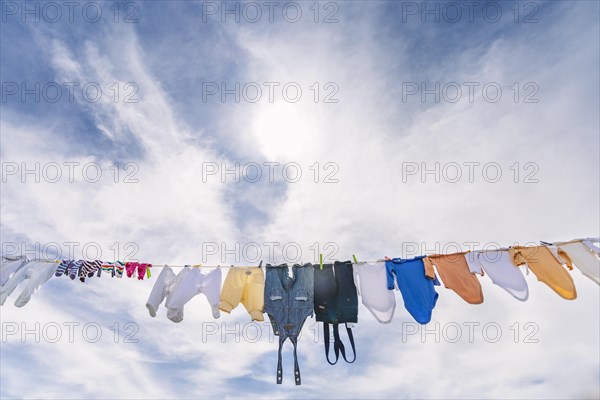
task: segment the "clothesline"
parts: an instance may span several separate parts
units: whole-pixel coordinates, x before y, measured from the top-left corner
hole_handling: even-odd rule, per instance
[[[17,307],[24,307],[45,282],[56,276],[84,282],[93,277],[132,278],[140,280],[151,277],[151,267],[163,267],[156,278],[145,305],[151,317],[156,317],[163,302],[167,318],[176,324],[183,321],[185,304],[202,292],[208,301],[214,318],[219,318],[221,311],[228,313],[242,303],[252,321],[264,321],[265,312],[271,322],[274,335],[279,337],[277,383],[282,383],[282,345],[289,338],[294,348],[294,383],[301,384],[297,355],[297,340],[305,320],[312,315],[323,324],[325,354],[328,364],[336,364],[340,354],[347,363],[356,361],[356,349],[351,325],[358,323],[358,295],[362,303],[377,321],[383,324],[391,322],[396,308],[395,289],[400,292],[406,310],[417,323],[424,325],[430,323],[439,294],[434,287],[444,285],[469,304],[478,305],[484,303],[483,288],[480,282],[484,275],[518,301],[528,301],[529,286],[520,267],[533,271],[538,281],[566,300],[576,300],[577,291],[571,274],[575,266],[585,276],[600,286],[600,248],[594,244],[600,238],[587,238],[553,243],[543,242],[539,245],[484,249],[442,254],[423,255],[410,258],[385,258],[372,261],[360,261],[352,254],[352,261],[323,262],[323,255],[319,254],[319,263],[295,264],[294,273],[290,275],[286,263],[262,266],[262,262],[250,266],[189,264],[177,265],[95,260],[30,260],[24,256],[5,256],[0,269],[0,306],[24,280],[23,290],[13,304]],[[353,356],[349,360],[339,334],[339,324],[345,324]],[[330,358],[330,324],[333,330],[334,362]],[[205,273],[194,267],[214,268]],[[222,268],[230,268],[224,280]],[[494,257],[485,256],[489,252],[496,252]],[[359,266],[369,263],[367,268]]]
[[[193,264],[175,265],[164,263],[147,263],[155,268],[165,268],[163,267],[178,268],[192,267],[199,268],[230,268],[234,267],[241,268],[246,268],[256,267],[260,266],[256,264],[248,265],[220,264],[213,265],[201,264],[203,263]],[[460,255],[477,252],[480,253],[508,251],[511,247],[504,247],[484,249],[461,251],[450,253],[437,253],[428,256],[445,256]],[[556,242],[550,242],[540,241],[541,246],[556,246],[585,241],[600,242],[600,238],[589,237],[591,238],[582,238]],[[389,260],[388,256],[382,259],[370,260],[357,260],[353,254],[354,264],[369,264],[381,262]],[[63,260],[43,258],[28,258],[28,261],[54,263],[59,263]],[[286,264],[290,266],[297,264],[301,265],[306,263],[300,262],[291,263],[281,263],[277,265]],[[15,256],[3,256],[4,259],[11,260],[17,259]],[[321,262],[324,264],[330,264],[338,260],[332,260],[330,261]],[[538,247],[536,246],[522,246],[525,247]],[[262,260],[259,264],[262,265]]]

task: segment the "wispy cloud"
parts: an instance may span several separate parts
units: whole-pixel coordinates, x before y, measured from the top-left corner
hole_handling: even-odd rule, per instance
[[[422,23],[417,15],[402,23],[402,4],[355,2],[338,4],[337,23],[314,23],[308,8],[301,22],[221,23],[218,17],[202,22],[202,3],[139,2],[139,24],[118,24],[105,19],[98,23],[28,24],[12,20],[2,26],[3,81],[96,83],[105,90],[100,101],[4,102],[0,119],[3,163],[79,163],[75,181],[22,183],[19,174],[2,183],[2,242],[98,243],[105,252],[116,243],[122,257],[125,243],[135,243],[138,259],[181,264],[200,261],[203,243],[295,242],[303,248],[303,261],[313,262],[325,243],[335,243],[335,258],[399,256],[406,241],[433,249],[436,243],[499,242],[566,239],[600,233],[598,149],[598,5],[594,3],[538,2],[537,24],[515,24],[508,8],[501,22]],[[470,306],[442,287],[428,335],[406,335],[412,322],[398,293],[394,322],[380,326],[361,304],[356,334],[358,355],[356,364],[331,367],[324,361],[322,338],[315,343],[315,320],[307,319],[299,349],[303,386],[293,388],[291,344],[284,347],[284,386],[275,385],[277,343],[268,340],[269,325],[261,325],[261,341],[234,341],[250,318],[242,307],[214,321],[203,294],[189,302],[181,324],[168,321],[162,308],[154,319],[143,306],[159,271],[149,281],[94,279],[85,284],[52,278],[23,309],[13,308],[10,297],[1,311],[2,329],[57,325],[67,334],[65,323],[77,322],[74,341],[36,342],[31,334],[21,344],[20,331],[1,344],[1,397],[100,398],[294,397],[377,398],[550,398],[598,396],[598,286],[573,270],[579,299],[568,303],[528,274],[530,300],[520,304],[483,276],[484,305]],[[304,176],[297,184],[285,180],[278,168],[275,182],[237,183],[216,178],[202,182],[202,172],[207,162],[228,166],[252,162],[298,163]],[[406,163],[431,168],[436,163],[454,163],[480,162],[473,184],[464,176],[457,184],[413,174],[403,181]],[[205,82],[225,83],[228,88],[255,82],[264,90],[261,102],[204,99]],[[459,102],[422,100],[419,93],[403,99],[407,82],[427,85],[459,83],[464,93]],[[456,343],[435,339],[436,322],[440,333],[458,323],[464,336]],[[495,104],[483,98],[481,87],[490,81],[502,86],[503,98]],[[481,165],[494,162],[500,165],[504,178],[492,184],[482,176]],[[81,165],[98,163],[104,178],[94,184],[81,177]],[[303,89],[300,102],[285,101],[281,88],[291,82]],[[92,344],[81,332],[86,322],[100,325],[103,338]],[[492,344],[481,331],[486,322],[502,328],[502,339]],[[525,163],[535,163],[537,183],[524,183]],[[136,104],[113,100],[115,83],[123,96],[135,92]],[[113,162],[132,163],[115,184]],[[136,343],[124,343],[126,323],[134,323]],[[535,328],[537,343],[525,343],[528,321]],[[469,322],[479,323],[472,343],[465,338]],[[471,103],[463,82],[479,82]],[[276,82],[274,103],[267,101],[267,82]],[[124,174],[133,171],[137,183],[124,183]],[[538,103],[522,102],[533,92]],[[337,183],[323,182],[328,173]],[[121,336],[115,344],[115,323]]]

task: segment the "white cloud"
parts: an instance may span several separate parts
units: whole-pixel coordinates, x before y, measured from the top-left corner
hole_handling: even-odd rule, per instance
[[[81,46],[54,39],[49,41],[48,60],[57,79],[107,84],[135,79],[141,89],[139,104],[116,104],[107,98],[96,104],[78,104],[111,143],[126,146],[130,137],[140,149],[138,184],[83,183],[2,184],[2,231],[23,234],[30,242],[99,242],[103,249],[133,241],[140,245],[137,257],[157,262],[189,263],[200,259],[201,242],[272,241],[301,243],[310,262],[312,243],[337,242],[339,259],[399,256],[404,242],[433,243],[555,240],[599,233],[597,92],[597,20],[589,25],[586,8],[565,8],[565,16],[555,24],[497,39],[483,55],[477,50],[455,55],[450,66],[418,71],[411,62],[410,35],[378,25],[378,13],[348,14],[360,24],[257,26],[225,26],[225,35],[240,55],[241,79],[258,82],[298,82],[305,90],[314,83],[337,82],[339,104],[313,103],[308,90],[300,103],[227,104],[213,117],[219,128],[215,137],[205,137],[201,128],[186,126],[160,71],[150,69],[144,61],[162,51],[128,29],[107,30],[102,40],[84,42]],[[104,335],[101,343],[2,343],[2,396],[164,398],[211,397],[389,397],[490,398],[591,397],[598,396],[598,286],[573,270],[578,290],[578,300],[564,301],[529,274],[530,300],[520,304],[484,276],[484,305],[468,306],[450,291],[442,288],[432,323],[496,322],[504,332],[499,343],[486,343],[477,327],[474,342],[443,343],[411,337],[402,343],[403,323],[411,322],[399,295],[395,318],[391,326],[378,325],[362,305],[356,334],[358,354],[357,364],[331,367],[325,363],[321,342],[313,343],[309,319],[299,348],[303,385],[293,389],[291,345],[287,342],[284,357],[284,386],[275,385],[277,343],[264,339],[256,343],[221,341],[223,322],[228,330],[249,319],[242,307],[216,321],[219,332],[203,341],[211,314],[202,294],[186,305],[184,322],[175,325],[166,319],[164,309],[152,320],[143,305],[159,271],[148,281],[102,279],[85,284],[52,279],[25,308],[2,307],[2,322],[100,322]],[[2,117],[2,161],[35,162],[65,161],[100,162],[108,172],[109,162],[74,150],[74,143],[59,132],[64,114],[51,123],[23,121],[12,111]],[[473,102],[426,104],[400,101],[399,89],[406,76],[419,80],[501,82],[504,86],[533,80],[540,86],[539,104]],[[514,162],[539,164],[538,183],[487,183],[479,176],[474,184],[402,182],[402,162],[498,162],[506,175]],[[298,162],[309,179],[283,186],[284,194],[273,197],[273,190],[201,180],[202,161],[232,162],[230,153],[248,161]],[[110,325],[132,321],[139,325],[139,344],[112,343]],[[339,184],[313,183],[309,165],[337,162]],[[514,343],[511,328],[518,321],[521,336],[528,321],[539,327],[539,343]],[[246,201],[267,216],[261,225],[240,226],[238,219],[254,217],[243,209]],[[195,67],[184,58],[172,60],[170,68],[188,71]],[[556,56],[546,37],[561,41]]]

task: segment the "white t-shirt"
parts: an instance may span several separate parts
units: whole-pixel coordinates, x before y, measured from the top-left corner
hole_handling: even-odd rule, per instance
[[[385,261],[373,263],[365,263],[353,264],[353,272],[356,286],[362,300],[362,304],[367,308],[380,323],[388,323],[392,320],[396,306],[395,297],[393,291],[387,289],[387,273]]]

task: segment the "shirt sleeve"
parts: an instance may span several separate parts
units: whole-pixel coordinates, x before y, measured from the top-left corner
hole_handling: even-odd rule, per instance
[[[430,279],[436,279],[433,261],[428,257],[423,258],[425,276]]]

